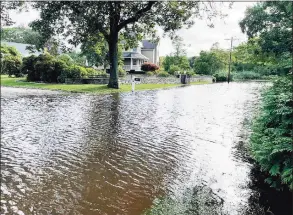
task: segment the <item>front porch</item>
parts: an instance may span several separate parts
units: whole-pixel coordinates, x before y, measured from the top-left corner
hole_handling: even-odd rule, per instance
[[[123,69],[128,72],[132,70],[137,71],[141,71],[141,65],[149,60],[148,58],[143,55],[139,53],[133,52],[124,52],[123,55],[123,60],[124,64]]]

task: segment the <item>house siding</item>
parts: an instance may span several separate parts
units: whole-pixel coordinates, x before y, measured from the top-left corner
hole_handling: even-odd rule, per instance
[[[141,50],[141,53],[148,58],[149,58],[149,62],[154,63],[155,63],[155,61],[154,50]]]

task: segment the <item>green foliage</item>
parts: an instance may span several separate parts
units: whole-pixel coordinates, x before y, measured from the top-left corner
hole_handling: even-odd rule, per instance
[[[16,77],[20,77],[21,75],[20,70],[21,64],[22,62],[20,57],[16,56],[9,55],[5,55],[1,63],[1,64],[3,71],[4,74],[8,74],[10,76],[15,75]]]
[[[153,76],[154,74],[155,73],[148,71],[150,72],[146,72],[146,75],[149,76]]]
[[[66,54],[69,55],[73,61],[74,63],[75,64],[81,66],[85,66],[86,58],[86,56],[83,56],[82,53],[72,52]]]
[[[71,55],[65,54],[60,54],[62,55],[58,55],[57,58],[59,60],[63,61],[66,65],[70,66],[70,65],[74,64],[74,60],[69,56]]]
[[[34,71],[35,68],[34,68],[36,61],[37,63],[38,57],[34,55],[30,55],[32,56],[24,57],[23,60],[21,69],[21,73],[26,74],[30,74],[28,73],[32,74],[31,70],[32,71]]]
[[[242,30],[245,33],[251,38],[259,35],[259,44],[263,52],[268,53],[273,53],[277,56],[287,52],[292,53],[292,15],[293,9],[291,1],[272,1],[270,2],[260,2],[252,7],[247,9],[244,19],[239,23]]]
[[[194,71],[198,74],[210,75],[214,74],[217,70],[226,68],[225,67],[225,65],[223,61],[219,56],[219,54],[216,54],[215,51],[201,51],[200,54],[200,56],[195,59],[194,62]]]
[[[41,81],[51,83],[56,83],[58,78],[60,75],[62,71],[66,69],[67,65],[63,60],[57,59],[53,56],[48,53],[43,53],[45,54],[42,54],[37,57],[33,55],[25,58],[23,63],[22,70],[23,71],[28,74],[27,75],[27,80],[30,81]]]
[[[41,37],[41,35],[37,32],[29,28],[19,27],[13,27],[11,28],[2,28],[1,31],[1,40],[7,41],[8,42],[12,42],[28,44],[35,45],[40,41]]]
[[[264,77],[261,74],[254,71],[244,71],[236,73],[233,75],[233,79],[236,80],[254,80],[261,79]]]
[[[87,70],[83,67],[77,65],[73,65],[64,69],[58,77],[58,82],[64,83],[66,78],[73,79],[73,80],[78,79],[79,79],[83,78],[87,76]]]
[[[159,77],[168,77],[171,75],[169,73],[165,72],[160,72],[156,75]]]
[[[196,75],[194,71],[190,70],[189,70],[185,73],[190,76],[195,76]]]
[[[86,68],[87,74],[87,76],[91,76],[98,75],[99,72],[96,70],[92,68]]]
[[[221,71],[217,71],[214,75],[215,79],[216,77],[216,82],[223,82],[227,81],[228,76],[228,72],[224,70],[219,70]],[[233,77],[231,73],[230,76],[230,80],[233,80]]]
[[[60,74],[58,69],[57,71],[55,68],[56,59],[54,57],[47,53],[43,54],[41,54],[38,58],[37,62],[36,62],[34,67],[35,69],[35,76],[37,79],[37,81],[49,82],[49,83],[53,82],[57,82],[57,78]],[[39,78],[38,76],[39,74]]]
[[[174,36],[175,30],[191,26],[195,17],[200,17],[204,14],[209,19],[214,16],[218,15],[212,4],[206,4],[204,2],[190,1],[178,1],[174,2],[164,1],[119,1],[104,3],[106,2],[76,1],[62,1],[36,2],[31,5],[36,9],[40,11],[40,19],[31,23],[32,28],[40,33],[43,43],[56,35],[64,34],[69,37],[68,43],[75,45],[82,44],[86,41],[90,41],[98,35],[101,35],[108,44],[109,50],[108,60],[111,66],[110,71],[109,87],[118,88],[118,54],[117,49],[120,35],[127,43],[132,44],[142,39],[143,36],[148,35],[156,38],[156,25],[161,26],[165,33],[169,33]],[[206,7],[200,7],[200,4],[205,4]],[[189,66],[188,59],[186,64]],[[66,22],[63,20],[69,20]]]
[[[177,72],[180,72],[182,70],[178,67],[180,66],[175,65],[171,65],[169,71],[170,74],[174,75],[176,71]]]
[[[15,23],[10,17],[9,11],[12,10],[14,10],[23,6],[24,2],[25,1],[1,1],[0,7],[1,9],[0,17],[1,23],[1,27],[4,26],[10,26]]]
[[[259,113],[253,125],[253,132],[251,136],[251,152],[253,157],[261,167],[262,171],[267,172],[269,175],[266,180],[271,186],[279,189],[286,185],[289,189],[293,190],[293,170],[292,153],[293,149],[292,140],[293,113],[292,84],[292,80],[288,77],[280,78],[274,82],[273,86],[268,89],[263,95],[263,102]]]
[[[121,65],[120,67],[119,65],[118,71],[119,73],[117,74],[121,77],[126,76],[126,72]]]
[[[17,76],[21,76],[21,72],[20,67],[21,69],[22,58],[20,53],[13,47],[5,45],[1,45],[0,56],[1,54],[1,73],[3,74],[7,74],[10,76],[14,75]]]
[[[170,70],[172,66],[176,66],[180,68],[179,71],[184,70],[190,69],[189,62],[188,58],[185,56],[166,56],[163,63],[164,69],[164,70],[170,72],[171,74]]]

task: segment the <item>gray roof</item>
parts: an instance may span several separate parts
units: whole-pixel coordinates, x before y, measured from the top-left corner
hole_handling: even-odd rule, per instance
[[[26,50],[26,47],[31,46],[30,44],[17,43],[13,42],[9,42],[1,41],[1,44],[5,44],[9,46],[15,47],[22,55],[24,57],[25,57],[33,54],[38,55],[42,53],[35,51],[37,52],[32,53],[31,54],[29,50]]]
[[[148,40],[142,40],[143,47],[141,48],[146,49],[155,49],[157,45],[158,44],[153,43]]]
[[[123,58],[130,58],[143,59],[147,60],[149,59],[145,56],[137,52],[123,52]]]

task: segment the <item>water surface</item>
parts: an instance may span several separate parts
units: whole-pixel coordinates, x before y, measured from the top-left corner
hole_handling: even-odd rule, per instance
[[[249,132],[249,124],[259,102],[260,92],[266,83],[225,83],[217,84],[192,86],[156,91],[149,91],[108,95],[64,94],[36,94],[32,92],[16,94],[1,93],[1,200],[2,214],[9,214],[10,207],[15,205],[26,214],[58,214],[113,215],[117,214],[138,215],[157,207],[169,208],[177,204],[178,214],[264,214],[264,206],[258,202],[259,190],[250,186],[252,181],[251,172],[253,166],[246,149]],[[283,211],[282,215],[290,214]]]

